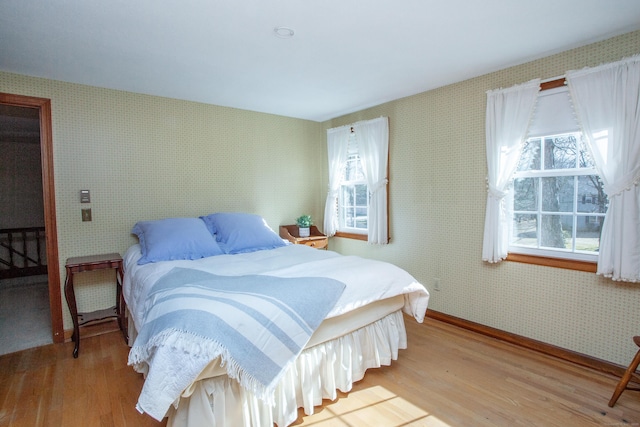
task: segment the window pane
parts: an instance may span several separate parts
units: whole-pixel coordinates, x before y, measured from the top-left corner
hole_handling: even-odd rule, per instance
[[[343,187],[342,185],[342,190],[341,205],[346,207],[355,205],[354,188],[353,186],[344,185]]]
[[[354,227],[355,219],[355,208],[351,207],[346,207],[345,210],[345,225],[348,227]]]
[[[571,248],[572,216],[550,215],[541,215],[541,238],[540,245],[544,247],[557,248]]]
[[[536,211],[538,208],[538,184],[539,180],[534,178],[520,178],[514,180],[514,211]]]
[[[578,216],[577,219],[576,246],[576,250],[593,252],[597,253],[599,250],[601,230],[604,217],[602,216]]]
[[[547,177],[541,179],[542,183],[542,210],[548,212],[573,212],[574,188],[574,177]]]
[[[364,180],[364,175],[361,162],[359,156],[355,155],[351,155],[346,164],[344,178],[344,180],[349,181],[360,181]]]
[[[368,204],[368,196],[367,185],[365,184],[361,184],[359,185],[355,185],[355,201],[356,205],[365,206],[369,205]]]
[[[517,169],[519,171],[536,170],[540,170],[540,149],[541,139],[530,139],[525,142],[523,147],[523,151],[521,155]]]
[[[578,204],[577,211],[585,213],[605,213],[608,205],[608,199],[603,188],[603,183],[599,176],[595,175],[590,175],[588,176],[582,176],[578,177]]]
[[[579,153],[579,157],[578,161],[579,163],[578,168],[595,168],[595,164],[592,159],[582,138],[580,137],[578,140]]]
[[[367,219],[368,221],[367,212],[368,214],[367,209],[366,207],[357,207],[355,210],[356,214],[354,222],[355,222],[355,227],[358,228],[363,229],[367,229]]]
[[[356,159],[352,158],[350,158],[346,163],[344,179],[347,181],[352,181],[356,179],[357,173],[357,164]]]
[[[537,215],[533,214],[515,214],[514,216],[512,244],[531,247],[537,247]]]
[[[575,134],[565,134],[567,135],[562,135],[550,137],[544,139],[544,169],[564,169],[575,168],[577,167],[576,142],[576,138]]]

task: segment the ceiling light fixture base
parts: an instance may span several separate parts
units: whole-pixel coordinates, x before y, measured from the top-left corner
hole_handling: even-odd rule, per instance
[[[279,38],[286,39],[291,38],[294,36],[295,32],[292,28],[281,26],[274,28],[274,35]]]

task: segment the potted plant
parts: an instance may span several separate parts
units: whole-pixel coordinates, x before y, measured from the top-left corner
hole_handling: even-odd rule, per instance
[[[296,219],[296,222],[298,226],[299,230],[299,237],[309,237],[310,235],[310,227],[313,223],[311,216],[304,214],[306,215],[302,215]]]

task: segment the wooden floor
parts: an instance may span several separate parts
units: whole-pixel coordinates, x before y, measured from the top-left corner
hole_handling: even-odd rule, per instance
[[[608,408],[607,403],[617,382],[616,378],[535,353],[428,318],[422,325],[406,318],[410,349],[401,351],[400,358],[390,366],[369,371],[348,395],[342,393],[336,402],[328,402],[313,415],[300,417],[294,425],[319,427],[330,426],[435,426],[439,427],[484,426],[640,426],[640,392],[625,391],[614,408]],[[126,365],[128,349],[118,331],[82,340],[79,359],[72,359],[72,343],[45,346],[0,357],[0,426],[90,427],[95,426],[165,426],[133,409],[144,380]]]
[[[158,426],[165,425],[137,412],[134,407],[144,379],[127,365],[128,348],[121,333],[117,331],[82,339],[78,359],[72,357],[73,343],[55,344],[0,356],[0,426],[23,427],[55,427]]]

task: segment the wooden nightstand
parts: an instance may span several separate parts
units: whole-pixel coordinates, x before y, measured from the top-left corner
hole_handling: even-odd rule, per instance
[[[310,237],[300,237],[298,233],[298,225],[285,225],[280,227],[280,237],[289,241],[295,244],[302,244],[319,249],[327,249],[328,245],[328,237],[320,232],[319,231],[316,226],[310,226]]]
[[[64,290],[67,303],[72,317],[74,329],[71,337],[75,344],[73,353],[73,357],[77,359],[79,352],[79,344],[80,340],[79,329],[80,326],[88,323],[111,318],[117,318],[119,327],[127,342],[127,332],[124,315],[126,306],[122,292],[123,268],[123,261],[120,255],[116,253],[89,256],[68,258],[66,264],[66,278]],[[75,296],[73,281],[74,274],[82,272],[100,270],[103,269],[116,269],[116,305],[106,309],[85,313],[78,313]]]

